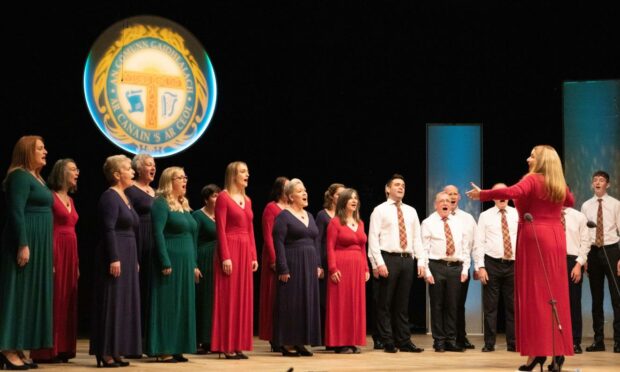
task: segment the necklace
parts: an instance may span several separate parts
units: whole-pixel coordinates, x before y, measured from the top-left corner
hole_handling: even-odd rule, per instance
[[[68,196],[69,195],[64,195],[57,192],[56,193],[61,201],[64,203],[67,208],[70,208],[71,204],[70,205],[70,200]]]

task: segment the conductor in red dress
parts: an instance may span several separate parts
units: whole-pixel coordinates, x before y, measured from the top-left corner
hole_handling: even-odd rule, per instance
[[[565,355],[573,355],[572,336],[566,262],[566,241],[565,234],[561,221],[562,206],[572,206],[574,199],[566,184],[559,156],[553,147],[546,145],[538,145],[532,150],[528,159],[529,171],[517,184],[507,188],[491,190],[481,190],[473,184],[474,189],[466,193],[473,200],[513,199],[519,215],[519,221],[515,267],[515,312],[516,346],[521,355],[528,356],[527,364],[520,366],[519,370],[532,370],[538,363],[542,366],[548,356],[555,354],[557,363],[562,366]],[[551,296],[557,301],[557,312],[562,330],[552,320],[550,301]],[[532,215],[532,221],[526,221],[525,214]]]
[[[245,162],[235,161],[227,166],[225,176],[225,187],[216,200],[215,211],[217,238],[217,248],[214,260],[214,271],[215,279],[212,342],[211,347],[212,351],[223,352],[227,359],[248,359],[242,350],[252,350],[253,326],[253,274],[258,268],[256,249],[253,228],[253,215],[251,201],[245,194],[250,172]]]

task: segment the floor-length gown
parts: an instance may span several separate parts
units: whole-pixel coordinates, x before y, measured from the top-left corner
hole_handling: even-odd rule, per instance
[[[264,340],[271,341],[272,337],[273,323],[273,308],[275,300],[277,276],[271,266],[275,264],[275,249],[273,243],[272,233],[274,222],[276,217],[282,210],[277,203],[272,201],[265,208],[262,217],[263,246],[261,264],[261,272],[259,310],[259,338]]]
[[[53,293],[52,252],[53,233],[52,210],[53,198],[50,190],[25,169],[16,169],[7,176],[5,186],[7,202],[7,219],[3,234],[2,245],[0,251],[0,350],[25,350],[51,347],[53,343],[52,331]],[[17,264],[17,252],[19,246],[29,246],[30,261],[21,269]]]
[[[554,202],[547,200],[543,174],[528,174],[519,183],[507,188],[481,191],[480,200],[484,201],[496,199],[513,199],[519,215],[514,279],[515,283],[515,320],[516,348],[524,356],[550,356],[554,354],[553,346],[555,343],[555,355],[573,355],[573,349],[566,261],[566,247],[565,232],[561,223],[562,205],[571,206],[574,202],[573,196],[568,190],[564,202]],[[557,304],[557,310],[563,331],[558,331],[557,325],[553,325],[551,311],[549,289]],[[524,216],[527,212],[533,216],[533,222],[526,221]],[[550,288],[546,285],[545,272],[548,277]]]
[[[317,213],[315,221],[319,232],[320,246],[319,244],[320,250],[319,254],[321,266],[325,271],[323,278],[319,278],[320,304],[321,326],[321,338],[324,344],[325,342],[326,307],[327,287],[327,283],[329,280],[327,257],[327,229],[329,224],[332,219],[326,209],[322,209]]]
[[[33,350],[30,355],[33,360],[49,360],[55,358],[64,360],[74,358],[76,354],[77,334],[77,306],[79,266],[77,238],[75,227],[79,218],[72,198],[69,197],[70,208],[55,194],[54,194],[53,213],[53,251],[54,273],[53,318],[53,347],[49,349],[43,349]]]
[[[217,240],[217,248],[214,260],[215,283],[214,292],[213,326],[211,345],[211,350],[218,352],[233,352],[253,349],[253,281],[252,262],[257,260],[255,240],[252,221],[253,217],[251,200],[245,196],[244,208],[237,204],[230,196],[226,190],[218,194],[215,209]],[[223,270],[222,262],[229,259],[232,261],[232,274],[226,275]]]
[[[198,227],[197,258],[198,267],[202,273],[202,277],[196,287],[196,320],[197,342],[205,346],[211,342],[212,330],[214,273],[213,268],[213,260],[217,242],[216,227],[215,221],[208,216],[201,210],[193,211],[193,216],[197,223]]]
[[[113,356],[140,355],[142,351],[140,309],[140,296],[136,236],[139,220],[135,210],[124,202],[120,195],[114,189],[108,189],[102,195],[99,202],[99,213],[102,232],[102,240],[96,249],[94,263],[95,289],[94,287],[93,312],[89,354],[103,356]],[[110,273],[110,264],[120,260],[121,270],[120,276],[115,278]]]
[[[194,353],[196,349],[196,321],[194,271],[197,266],[196,248],[197,224],[189,211],[172,211],[164,197],[156,197],[151,210],[156,256],[153,260],[150,315],[148,321],[146,353],[150,355],[170,355],[186,353]],[[161,270],[169,268],[173,271],[168,275],[164,275]]]
[[[342,225],[339,218],[333,218],[329,224],[327,234],[327,251],[329,266],[329,272],[326,276],[328,281],[327,288],[327,305],[325,331],[325,346],[343,346],[366,345],[366,297],[365,278],[369,271],[365,247],[367,239],[364,229],[364,223],[360,221],[355,231],[346,225]],[[337,271],[341,273],[340,281],[336,284],[329,277]]]
[[[278,281],[274,314],[273,342],[278,345],[321,345],[321,331],[318,277],[317,270],[320,265],[318,250],[319,241],[318,230],[312,215],[308,213],[308,226],[298,219],[290,211],[284,210],[276,218],[273,231],[274,244],[276,251],[276,268],[278,275],[291,274],[287,282]]]

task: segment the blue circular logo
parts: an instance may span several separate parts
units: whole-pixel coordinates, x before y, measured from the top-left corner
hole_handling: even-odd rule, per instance
[[[178,153],[195,143],[205,131],[213,115],[217,94],[214,72],[208,56],[196,38],[182,27],[171,21],[159,17],[141,16],[121,21],[109,28],[97,39],[88,57],[84,74],[84,85],[86,101],[90,112],[97,126],[107,138],[122,149],[132,153],[148,153],[155,157],[161,157]]]

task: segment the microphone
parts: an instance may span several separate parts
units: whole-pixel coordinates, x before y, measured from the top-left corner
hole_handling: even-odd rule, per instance
[[[598,225],[594,222],[589,220],[587,222],[587,227],[590,228],[596,228],[597,226]]]
[[[532,215],[533,214],[527,213],[524,214],[524,219],[529,222],[533,222],[534,219]]]

